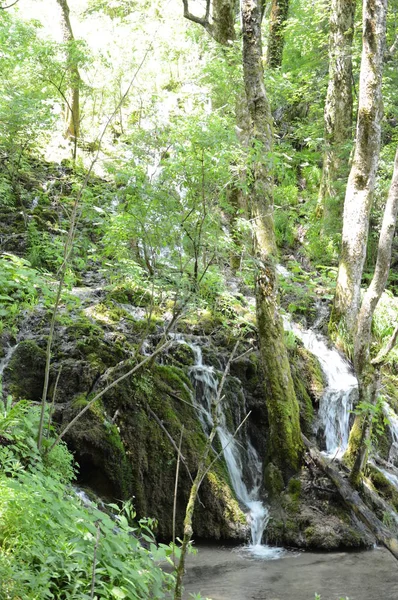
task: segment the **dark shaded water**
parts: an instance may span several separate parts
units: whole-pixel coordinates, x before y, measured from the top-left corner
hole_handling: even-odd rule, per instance
[[[368,552],[302,553],[296,555],[288,554],[282,559],[267,561],[256,560],[229,548],[199,547],[197,555],[189,557],[185,582],[184,600],[191,598],[190,593],[201,593],[203,597],[215,600],[314,600],[315,593],[321,594],[322,600],[336,600],[347,597],[351,600],[398,600],[398,563],[385,549],[376,549]]]

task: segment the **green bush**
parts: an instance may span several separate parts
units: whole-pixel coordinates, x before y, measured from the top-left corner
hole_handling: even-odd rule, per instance
[[[109,505],[112,515],[99,510],[94,504],[85,507],[69,484],[75,473],[73,457],[61,442],[54,451],[48,452],[51,442],[51,428],[44,445],[47,449],[42,456],[38,451],[36,444],[39,409],[24,401],[13,404],[9,397],[0,412],[0,432],[3,444],[0,451],[0,600],[32,600],[54,598],[59,600],[110,599],[134,599],[163,598],[173,583],[173,576],[162,571],[158,564],[159,560],[170,560],[171,547],[156,544],[152,532],[153,522],[148,519],[135,523],[135,514],[129,502],[121,509],[115,505]]]

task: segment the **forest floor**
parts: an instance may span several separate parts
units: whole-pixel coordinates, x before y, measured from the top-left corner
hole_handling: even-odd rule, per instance
[[[397,600],[398,576],[396,562],[387,550],[379,548],[370,551],[354,552],[316,553],[311,552],[299,553],[287,553],[285,557],[277,560],[266,561],[243,556],[235,549],[204,546],[198,548],[198,555],[189,557],[185,582],[185,599],[191,598],[190,593],[201,593],[202,597],[214,600],[314,600],[315,594],[320,594],[322,600],[338,600],[346,597],[350,600]]]

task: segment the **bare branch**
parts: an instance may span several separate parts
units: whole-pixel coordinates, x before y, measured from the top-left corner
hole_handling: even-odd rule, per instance
[[[228,442],[222,449],[215,457],[211,462],[205,471],[200,481],[200,485],[202,483],[204,478],[210,470],[215,463],[220,457],[224,452],[226,448],[230,445],[232,441],[236,436],[241,428],[249,417],[251,413],[251,411],[249,411],[249,412],[241,422],[236,429],[231,438]]]
[[[210,12],[210,0],[206,0],[206,9],[205,16],[201,18],[194,15],[189,11],[188,0],[183,0],[184,13],[184,17],[189,20],[195,23],[200,25],[213,37],[214,33],[214,29],[213,25],[209,22]]]
[[[385,359],[395,345],[398,337],[398,324],[397,324],[393,333],[386,347],[381,350],[378,354],[371,362],[374,365],[380,365]]]
[[[10,8],[19,2],[19,0],[15,0],[14,2],[7,6],[0,6],[0,10],[6,10]]]

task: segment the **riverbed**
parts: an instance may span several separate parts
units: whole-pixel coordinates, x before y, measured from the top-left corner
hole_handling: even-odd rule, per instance
[[[190,556],[187,565],[184,600],[192,598],[189,594],[200,592],[203,597],[213,600],[314,600],[315,592],[321,595],[322,600],[336,600],[347,597],[351,600],[398,600],[398,563],[385,549],[377,548],[372,551],[323,553],[287,553],[283,558],[267,561],[256,559],[236,549],[200,546],[196,556]]]

